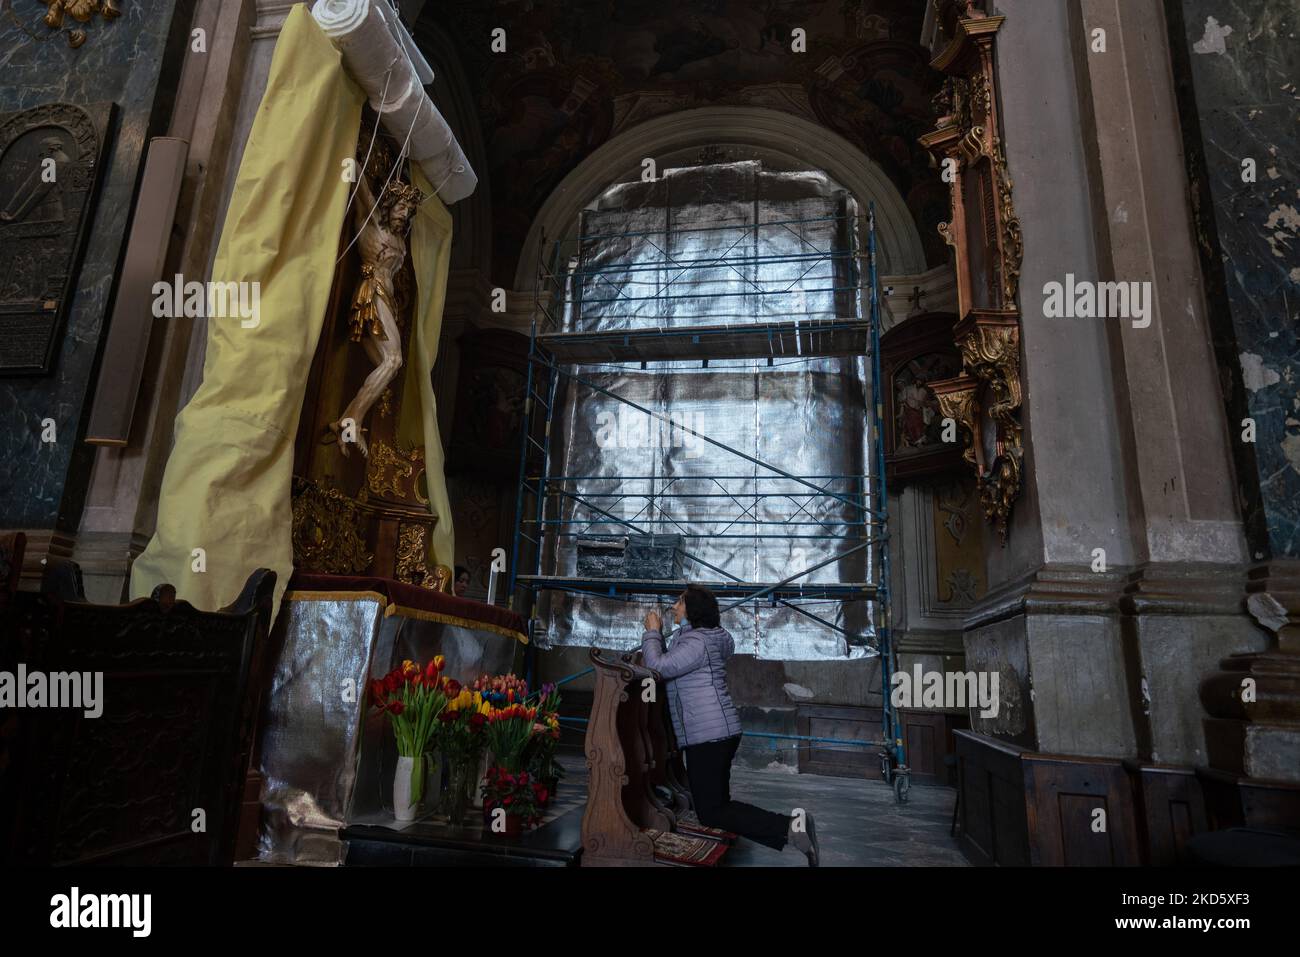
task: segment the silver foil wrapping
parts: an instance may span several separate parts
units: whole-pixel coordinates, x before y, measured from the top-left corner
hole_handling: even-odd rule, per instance
[[[686,579],[775,583],[862,543],[864,511],[833,496],[860,503],[868,493],[869,367],[864,357],[805,358],[796,346],[770,360],[659,361],[577,366],[573,372],[599,389],[563,379],[552,435],[551,475],[577,477],[554,484],[561,494],[548,497],[543,574],[575,576],[577,535],[627,533],[630,529],[686,535]],[[617,186],[585,213],[577,249],[560,260],[568,263],[560,309],[564,332],[682,328],[795,320],[816,323],[854,318],[857,306],[845,194],[820,175],[767,173],[754,161],[667,171],[660,181]],[[851,647],[842,635],[781,603],[766,599],[741,605],[722,616],[739,652],[785,661],[874,655],[869,602],[790,600],[869,644]],[[539,644],[628,648],[639,642],[645,610],[673,600],[623,600],[551,591],[538,604]],[[865,582],[875,576],[865,548],[800,580],[817,583]],[[828,495],[780,475],[692,434],[692,430],[811,482]],[[598,390],[604,389],[661,417],[639,411]]]

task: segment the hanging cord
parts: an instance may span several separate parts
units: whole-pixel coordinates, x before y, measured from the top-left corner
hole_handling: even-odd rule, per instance
[[[423,96],[420,101],[399,153],[395,159],[382,188],[376,193],[374,205],[352,239],[347,246],[336,260],[336,266],[357,241],[380,205],[386,190],[407,154],[410,138],[423,106],[425,100]],[[364,167],[360,175],[365,175]]]
[[[365,175],[377,137],[381,116],[387,103],[386,97],[392,74],[392,66],[397,62],[395,58],[393,62],[389,67],[386,73],[384,88],[381,94],[381,105],[376,117],[372,130],[372,136],[361,166],[360,174]],[[348,199],[344,214],[345,220],[359,188],[359,179],[349,193]]]
[[[458,165],[448,172],[448,173],[434,189],[435,194],[439,193],[443,185],[453,176],[464,172],[466,168],[464,164],[458,164]]]

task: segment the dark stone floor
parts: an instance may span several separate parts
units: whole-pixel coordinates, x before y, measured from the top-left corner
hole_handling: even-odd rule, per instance
[[[912,787],[907,804],[898,805],[891,789],[878,781],[792,773],[787,765],[766,769],[748,769],[735,764],[732,771],[732,797],[780,813],[791,813],[794,808],[803,808],[814,817],[821,854],[821,866],[970,866],[949,833],[956,793],[954,789],[935,787]],[[782,853],[742,838],[723,859],[722,866],[747,867],[807,867],[806,857],[789,847]],[[577,752],[560,756],[568,772],[562,787],[572,798],[579,787],[584,800],[586,787],[585,759]]]
[[[784,770],[757,770],[735,767],[732,773],[732,798],[784,813],[800,806],[814,816],[822,866],[970,866],[949,833],[956,790],[934,787],[912,787],[907,804],[897,804],[892,791],[881,782],[795,773]],[[805,857],[789,847],[781,853],[742,838],[722,861],[723,866],[807,866]]]

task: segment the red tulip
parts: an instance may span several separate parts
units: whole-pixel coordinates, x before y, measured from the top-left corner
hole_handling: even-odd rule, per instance
[[[436,679],[439,671],[435,660],[431,659],[428,663],[425,670],[425,677],[431,679]]]
[[[396,700],[396,699],[388,703],[388,710],[394,715],[401,715],[405,709],[405,706],[401,700]]]

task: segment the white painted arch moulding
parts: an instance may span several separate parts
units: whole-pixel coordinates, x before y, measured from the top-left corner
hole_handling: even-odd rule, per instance
[[[514,287],[517,292],[532,291],[540,236],[565,236],[580,212],[595,197],[633,170],[640,170],[642,158],[659,156],[694,147],[738,145],[764,149],[825,173],[849,190],[865,210],[867,201],[875,201],[881,274],[922,273],[927,267],[917,226],[900,193],[882,169],[853,144],[825,127],[789,113],[757,107],[705,107],[675,113],[649,120],[621,133],[594,151],[551,192],[533,221],[519,258]]]

